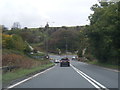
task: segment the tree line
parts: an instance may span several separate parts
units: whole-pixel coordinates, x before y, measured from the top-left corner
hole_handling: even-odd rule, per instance
[[[86,26],[86,30],[84,30],[84,34],[83,38],[87,40],[85,41],[83,41],[87,44],[86,49],[87,47],[86,53],[86,57],[89,54],[98,59],[99,62],[106,63],[116,64],[120,63],[119,58],[120,60],[120,35],[119,37],[120,33],[119,27],[120,23],[120,2],[101,2],[98,6],[98,4],[93,5],[91,8],[92,12],[93,11],[95,12],[89,16],[90,23],[91,24]],[[79,49],[79,54],[80,56],[81,52]]]

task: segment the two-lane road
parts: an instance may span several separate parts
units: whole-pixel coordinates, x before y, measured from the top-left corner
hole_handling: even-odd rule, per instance
[[[93,86],[78,74],[70,67],[62,67],[62,68],[58,65],[57,64],[54,68],[42,74],[41,75],[34,78],[29,81],[19,85],[19,86],[16,87],[20,88],[94,88]]]
[[[23,82],[14,86],[13,88],[99,88],[103,87],[108,88],[118,88],[118,72],[117,72],[96,66],[76,61],[73,61],[71,60],[71,66],[69,67],[60,67],[59,63],[58,65],[57,63],[52,69],[48,70],[41,74],[36,76],[29,80],[25,82]],[[65,56],[61,56],[51,55],[52,58],[61,58]],[[71,55],[67,56],[71,59],[73,57],[73,55]]]

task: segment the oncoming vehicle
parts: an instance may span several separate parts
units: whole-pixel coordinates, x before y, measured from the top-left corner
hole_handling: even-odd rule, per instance
[[[75,60],[76,59],[75,55],[73,58],[72,56],[72,60]]]
[[[64,65],[70,66],[70,60],[66,57],[67,58],[62,58],[60,61],[60,67],[62,67]]]
[[[78,58],[78,56],[74,56],[73,55],[72,60],[77,60]]]
[[[60,60],[56,59],[55,58],[54,63],[59,63],[59,61]]]

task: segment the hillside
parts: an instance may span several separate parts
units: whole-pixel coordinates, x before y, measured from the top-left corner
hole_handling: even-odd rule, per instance
[[[28,28],[26,27],[22,29],[18,29],[4,30],[3,33],[11,35],[16,34],[22,37],[23,40],[28,42],[31,45],[37,50],[44,52],[46,51],[46,45],[47,41],[49,45],[49,50],[47,51],[52,52],[54,52],[55,51],[56,53],[58,48],[62,50],[64,52],[65,52],[64,48],[65,49],[64,45],[65,47],[65,43],[62,43],[61,42],[61,46],[57,44],[62,41],[59,41],[58,39],[56,43],[51,42],[54,41],[54,38],[55,40],[58,33],[60,36],[59,35],[59,39],[60,39],[64,42],[65,42],[65,39],[60,38],[62,37],[66,37],[65,36],[68,32],[68,38],[69,40],[70,36],[74,38],[75,37],[76,39],[75,34],[78,38],[79,35],[76,33],[79,33],[80,30],[84,29],[85,26],[77,26],[71,27],[73,26],[69,27],[63,26],[61,27],[57,27],[41,28]],[[74,53],[74,49],[73,48],[76,47],[76,50],[78,46],[69,46],[67,47],[72,48],[72,53],[73,51]],[[72,42],[68,40],[68,44],[71,43],[72,43]],[[56,46],[55,48],[51,46]],[[53,35],[55,35],[56,33],[56,36]],[[60,32],[61,34],[59,34]],[[76,42],[77,44],[77,41]]]
[[[45,58],[45,54],[42,52],[38,52],[35,48],[31,49],[29,43],[22,39],[22,38],[19,34],[15,33],[17,34],[11,34],[11,35],[3,33],[2,36],[2,62],[3,78],[3,86],[6,85],[12,81],[30,74],[47,68],[54,65],[54,64],[49,61],[50,60]]]

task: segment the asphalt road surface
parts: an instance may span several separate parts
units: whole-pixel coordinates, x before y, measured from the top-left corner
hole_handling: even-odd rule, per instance
[[[48,70],[44,71],[44,72],[37,75],[31,78],[30,80],[22,81],[21,82],[16,84],[16,85],[11,86],[11,88],[96,88],[100,89],[101,88],[105,88],[106,90],[110,88],[118,88],[118,72],[113,70],[108,69],[93,65],[88,64],[81,62],[70,60],[71,66],[69,67],[60,67],[59,63],[58,63],[53,67]],[[50,57],[52,58],[59,59],[66,56],[61,56],[51,55]],[[74,56],[72,55],[68,55],[69,59],[70,59]]]

